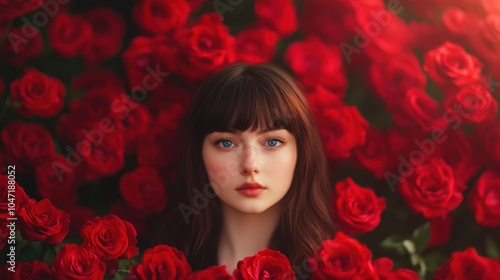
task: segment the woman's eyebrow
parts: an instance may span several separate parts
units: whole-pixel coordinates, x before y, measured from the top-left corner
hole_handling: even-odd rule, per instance
[[[282,130],[286,128],[280,127],[275,127],[273,128],[270,127],[263,129],[256,134],[261,135],[268,132],[273,131]],[[240,135],[241,133],[242,135],[242,131],[231,129],[226,130],[228,131],[216,131],[222,133],[227,132]]]

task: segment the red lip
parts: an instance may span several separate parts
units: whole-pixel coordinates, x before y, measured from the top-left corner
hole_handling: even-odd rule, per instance
[[[245,182],[239,187],[235,190],[253,189],[267,189],[261,185],[260,184],[255,182],[251,183],[249,182]]]

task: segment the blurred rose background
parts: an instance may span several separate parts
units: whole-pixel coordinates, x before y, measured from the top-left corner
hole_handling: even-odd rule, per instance
[[[315,279],[341,279],[330,272],[347,270],[378,279],[500,279],[500,114],[498,110],[500,91],[500,2],[495,0],[352,0],[140,0],[134,1],[0,0],[0,169],[4,175],[0,189],[0,239],[2,264],[8,261],[10,229],[7,224],[10,209],[16,212],[16,259],[28,276],[65,278],[64,258],[73,253],[95,265],[86,277],[120,279],[118,270],[139,274],[136,265],[148,247],[154,224],[169,202],[166,188],[173,180],[178,148],[175,139],[182,115],[192,99],[195,88],[209,76],[233,62],[275,63],[294,76],[302,86],[317,121],[330,167],[332,189],[331,206],[333,217],[342,234],[336,240],[346,247],[314,264]],[[113,252],[103,251],[89,235],[119,227],[112,234]],[[16,197],[14,209],[9,194],[10,166],[15,166]],[[350,259],[360,260],[349,267],[340,267],[334,260],[346,261]],[[178,256],[177,252],[162,248],[153,252]]]

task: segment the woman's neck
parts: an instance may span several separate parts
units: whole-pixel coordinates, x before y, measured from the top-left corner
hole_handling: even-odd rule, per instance
[[[282,211],[281,203],[278,203],[260,214],[251,214],[243,213],[227,205],[223,204],[222,208],[223,214],[223,223],[218,248],[218,265],[225,264],[230,275],[236,267],[238,261],[246,257],[255,255],[259,251],[265,248],[269,248],[273,234],[279,221]]]

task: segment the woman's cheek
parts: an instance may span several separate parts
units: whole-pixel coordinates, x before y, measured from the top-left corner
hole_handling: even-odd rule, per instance
[[[235,160],[227,153],[223,155],[215,149],[205,150],[203,153],[203,157],[206,169],[210,182],[216,193],[218,193],[229,186],[231,181],[231,177],[234,172],[236,168]]]

